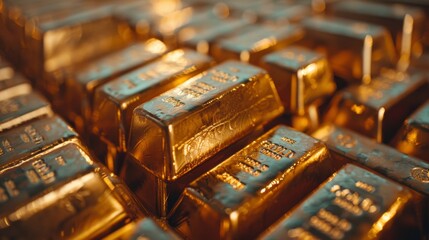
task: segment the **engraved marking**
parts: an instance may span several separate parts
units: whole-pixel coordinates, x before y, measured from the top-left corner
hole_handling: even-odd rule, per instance
[[[338,134],[336,137],[336,142],[340,144],[342,146],[349,149],[355,147],[357,142],[351,135],[345,134]]]
[[[34,144],[39,144],[44,141],[44,139],[37,131],[32,125],[31,125],[24,127],[24,132],[28,134],[31,140]]]
[[[63,156],[59,156],[55,157],[55,161],[59,164],[57,165],[64,166],[66,164],[65,159],[64,160]]]
[[[27,170],[26,173],[25,173],[29,181],[34,184],[35,183],[39,182],[40,180],[38,176],[34,170]]]
[[[412,177],[418,181],[424,183],[429,183],[429,170],[427,169],[422,168],[418,167],[416,167],[412,169],[411,172],[410,171]]]
[[[15,183],[11,180],[8,180],[4,182],[6,189],[10,196],[15,197],[19,195],[19,191],[16,188],[16,187]]]
[[[230,82],[234,82],[238,80],[238,77],[234,75],[232,75],[228,73],[218,70],[215,69],[210,72],[212,74],[211,79],[218,82],[223,83]]]
[[[281,140],[287,143],[292,144],[292,145],[296,143],[296,141],[290,138],[286,137],[282,137]]]
[[[11,145],[9,141],[6,139],[2,141],[2,144],[7,152],[12,152],[14,149]]]
[[[0,188],[0,202],[4,202],[8,200],[8,197],[5,190],[1,187]]]
[[[128,79],[124,79],[123,82],[123,84],[127,86],[128,89],[131,89],[136,87],[137,85],[132,81]]]
[[[370,193],[374,192],[375,191],[375,187],[369,184],[359,181],[355,183],[355,186],[364,190]]]
[[[244,188],[245,186],[246,185],[237,179],[237,178],[226,172],[221,173],[223,174],[217,174],[216,177],[218,179],[221,181],[226,183],[230,185],[236,190],[240,190]]]
[[[338,185],[334,185],[330,191],[335,194],[335,198],[333,202],[336,205],[342,208],[347,211],[356,215],[361,215],[363,211],[373,213],[378,210],[377,208],[371,199],[367,198],[362,199],[359,193],[351,191],[351,190],[346,188],[342,188]]]
[[[318,238],[311,233],[307,231],[302,228],[296,228],[288,230],[288,236],[294,239],[305,240],[319,240],[319,238]]]
[[[32,165],[43,181],[46,184],[53,183],[51,182],[55,181],[55,173],[52,171],[51,170],[47,163],[41,159],[40,159],[33,162]]]
[[[236,162],[237,167],[241,169],[243,171],[253,176],[260,176],[258,175],[262,172],[260,171],[256,169],[256,170],[252,167],[242,162],[238,162],[237,164]]]
[[[202,82],[197,82],[193,84],[188,88],[181,89],[183,93],[192,97],[198,98],[199,97],[214,89],[215,89],[215,87],[209,84]]]
[[[283,146],[272,142],[268,140],[266,140],[261,143],[261,147],[260,152],[263,154],[276,160],[279,160],[284,157],[289,158],[290,158],[294,157],[295,153],[294,151],[287,148]]]
[[[244,161],[247,164],[262,171],[266,171],[270,168],[268,167],[270,166],[263,164],[257,160],[248,156],[247,156]]]
[[[170,104],[174,107],[178,107],[183,106],[186,104],[184,103],[178,99],[170,96],[169,97],[163,98],[162,101]]]

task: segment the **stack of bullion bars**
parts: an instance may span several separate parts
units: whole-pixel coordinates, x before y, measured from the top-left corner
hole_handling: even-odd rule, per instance
[[[205,0],[125,0],[74,0],[65,2],[50,0],[0,0],[0,239],[368,239],[429,239],[429,100],[428,95],[429,5],[424,1],[383,0],[376,3],[368,1],[289,1],[261,0],[224,2]]]

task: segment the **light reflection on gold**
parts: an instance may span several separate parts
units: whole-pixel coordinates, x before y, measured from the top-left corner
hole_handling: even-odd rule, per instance
[[[363,105],[359,104],[353,104],[352,108],[351,106],[351,111],[352,111],[357,114],[359,115],[363,113],[366,109],[367,108]]]

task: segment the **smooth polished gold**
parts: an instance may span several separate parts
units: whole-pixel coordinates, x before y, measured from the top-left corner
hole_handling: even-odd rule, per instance
[[[45,116],[52,116],[53,114],[51,107],[48,101],[43,98],[42,96],[35,92],[31,92],[27,94],[20,95],[1,101],[0,102],[0,132],[4,131],[4,130],[24,123],[28,121],[33,119],[38,118]]]
[[[304,19],[302,23],[306,31],[306,35],[303,42],[304,45],[312,49],[317,49],[326,54],[335,74],[348,82],[361,82],[363,75],[363,62],[362,54],[365,44],[365,38],[370,35],[373,44],[371,54],[371,63],[373,73],[378,72],[382,66],[392,66],[396,64],[396,55],[392,40],[387,30],[383,27],[367,23],[339,18],[325,17],[312,17],[314,18]]]
[[[99,238],[131,221],[143,217],[140,208],[123,182],[93,160],[78,144],[70,143],[20,163],[12,167],[2,170],[0,177],[0,229],[2,237],[13,238],[32,238],[36,236],[44,239],[61,238],[88,239]]]
[[[383,144],[380,144],[373,140],[352,131],[332,125],[325,125],[313,133],[312,136],[325,142],[331,152],[331,154],[338,164],[351,163],[360,165],[377,172],[423,194],[425,196],[429,196],[429,163],[420,160],[397,151],[393,148]]]
[[[304,35],[303,29],[296,25],[277,26],[277,27],[266,25],[252,25],[250,28],[246,29],[246,32],[223,39],[219,41],[214,45],[213,56],[219,61],[223,61],[229,59],[235,59],[254,64],[259,64],[262,57],[266,54],[291,44],[301,39]]]
[[[268,231],[262,235],[260,239],[363,239],[394,238],[398,236],[394,234],[397,226],[402,226],[397,222],[406,216],[404,210],[412,201],[412,194],[403,186],[358,167],[351,165],[347,165],[321,185],[317,190],[291,212],[286,215]]]
[[[158,221],[149,218],[145,218],[138,221],[132,222],[123,227],[117,231],[109,235],[104,239],[109,240],[130,240],[134,239],[161,240],[177,240],[182,239],[176,235],[173,230],[171,230],[166,223]]]
[[[271,120],[282,113],[283,109],[271,78],[264,70],[247,64],[235,61],[228,61],[196,76],[175,88],[168,91],[137,107],[134,112],[128,149],[131,155],[155,175],[163,179],[174,179],[184,174],[200,164],[230,144],[238,140],[259,126]]]
[[[349,87],[338,94],[333,100],[330,108],[327,113],[325,120],[346,128],[354,130],[377,141],[386,143],[390,142],[394,135],[399,129],[406,117],[423,102],[427,99],[428,86],[426,77],[424,73],[407,73],[399,72],[395,70],[383,69],[380,76],[372,80],[369,84],[365,84]]]
[[[191,50],[185,49],[178,49],[163,55],[160,59],[113,80],[99,88],[95,93],[93,121],[94,133],[102,138],[106,142],[114,146],[119,150],[124,151],[126,146],[132,113],[135,107],[164,92],[176,86],[185,81],[190,77],[206,69],[213,64],[212,59],[207,56]]]
[[[12,162],[18,161],[31,156],[46,149],[69,139],[76,138],[77,134],[58,116],[55,115],[51,117],[42,118],[2,132],[0,132],[0,165],[10,164]]]
[[[193,182],[185,189],[182,200],[170,220],[177,229],[188,229],[182,233],[191,239],[253,239],[283,214],[290,209],[332,174],[332,168],[327,147],[319,141],[307,135],[284,126],[278,126],[265,134]]]
[[[429,162],[429,101],[428,101],[409,117],[406,120],[403,126],[394,139],[392,144],[395,148],[404,153],[421,159]]]
[[[66,83],[66,90],[67,106],[71,106],[68,112],[71,120],[78,118],[75,122],[80,121],[84,121],[89,122],[91,118],[94,92],[96,88],[131,70],[143,65],[151,62],[158,58],[168,50],[165,44],[158,40],[153,38],[142,42],[136,43],[118,51],[102,57],[93,61],[74,67],[70,70],[71,74]]]

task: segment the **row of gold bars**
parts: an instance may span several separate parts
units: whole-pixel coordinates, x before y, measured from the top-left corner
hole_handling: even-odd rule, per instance
[[[239,0],[227,2],[194,0],[69,0],[0,0],[0,123],[0,239],[352,239],[429,239],[429,61],[429,4],[424,1],[387,0],[383,2],[323,0]]]

